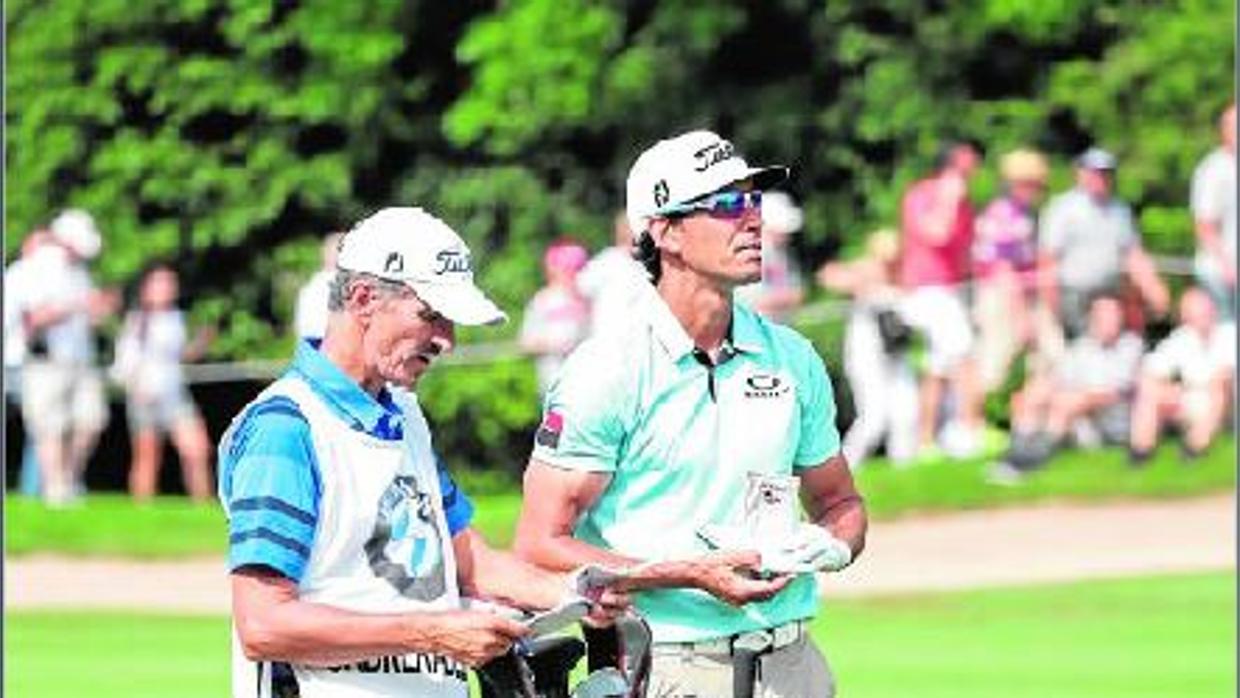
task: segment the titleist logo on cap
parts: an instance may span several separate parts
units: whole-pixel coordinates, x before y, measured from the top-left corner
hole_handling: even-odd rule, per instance
[[[695,171],[702,172],[723,161],[733,158],[736,154],[733,145],[727,141],[720,141],[711,144],[695,152],[694,156],[697,163],[695,167]]]
[[[445,273],[468,273],[472,271],[471,259],[468,253],[457,250],[442,250],[436,256],[437,266],[434,270],[435,275],[441,275]]]

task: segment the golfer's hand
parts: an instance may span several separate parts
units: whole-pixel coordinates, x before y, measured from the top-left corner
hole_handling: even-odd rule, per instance
[[[436,652],[457,660],[472,668],[476,668],[505,653],[517,639],[528,634],[529,630],[521,623],[499,615],[482,611],[451,611],[437,614],[436,635]]]
[[[783,590],[792,579],[792,575],[781,575],[766,579],[757,576],[761,566],[761,556],[755,551],[728,551],[708,554],[694,560],[696,586],[725,602],[735,606],[743,605],[751,602],[768,600]]]

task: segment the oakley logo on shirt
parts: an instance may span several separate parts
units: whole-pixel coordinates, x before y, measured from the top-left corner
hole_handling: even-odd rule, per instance
[[[771,398],[787,393],[791,386],[785,383],[778,376],[758,373],[745,379],[746,388],[744,392],[745,397],[758,398]]]

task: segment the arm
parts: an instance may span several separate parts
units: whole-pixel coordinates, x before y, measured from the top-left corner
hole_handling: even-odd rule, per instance
[[[462,594],[500,601],[505,604],[521,608],[549,608],[559,602],[569,589],[568,575],[550,572],[534,566],[510,553],[491,548],[476,530],[470,527],[453,536],[453,542]]]
[[[515,639],[526,633],[525,627],[514,621],[488,613],[463,611],[418,612],[401,614],[365,614],[301,600],[293,581],[265,567],[247,566],[233,571],[231,578],[234,617],[240,642],[247,658],[254,660],[278,660],[316,666],[332,666],[384,655],[423,652],[451,657],[471,666],[478,666],[506,651]]]
[[[945,174],[938,179],[928,205],[912,211],[921,220],[911,229],[920,231],[920,237],[926,242],[935,246],[942,246],[948,243],[954,231],[960,212],[960,205],[967,193],[967,184],[963,178],[954,174]]]
[[[822,266],[816,274],[817,282],[827,289],[855,296],[881,281],[882,272],[877,263],[867,258],[862,258],[851,262],[830,262]]]
[[[1168,313],[1170,305],[1170,297],[1166,286],[1158,275],[1156,268],[1152,260],[1140,245],[1133,245],[1129,248],[1126,258],[1127,271],[1144,299],[1157,315],[1164,316]]]
[[[801,496],[803,505],[811,521],[827,530],[832,536],[848,545],[854,559],[864,550],[868,519],[863,499],[857,491],[847,462],[843,455],[838,454],[829,458],[820,465],[801,471]]]
[[[754,551],[713,554],[688,559],[644,562],[593,546],[572,537],[572,528],[581,513],[593,505],[610,480],[608,474],[565,470],[531,458],[524,480],[525,499],[518,524],[514,549],[522,558],[551,569],[567,570],[585,564],[597,564],[626,570],[625,591],[674,587],[692,587],[702,589],[729,603],[736,605],[772,597],[791,580],[787,577],[765,580],[750,579],[742,573],[757,568],[761,561]]]

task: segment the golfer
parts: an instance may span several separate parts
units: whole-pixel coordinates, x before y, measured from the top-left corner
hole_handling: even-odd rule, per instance
[[[503,653],[528,630],[516,621],[490,612],[463,610],[463,595],[484,596],[523,608],[550,608],[570,592],[567,577],[542,571],[487,546],[470,524],[473,507],[435,457],[429,429],[410,386],[454,344],[454,324],[480,325],[501,322],[506,316],[474,285],[470,249],[443,221],[419,208],[388,208],[365,219],[343,238],[328,301],[329,316],[323,344],[302,343],[289,370],[242,411],[220,442],[220,497],[229,516],[229,550],[235,634],[233,696],[467,697],[466,670]],[[598,607],[597,620],[609,615]]]
[[[787,178],[786,167],[751,168],[728,141],[709,131],[693,131],[654,144],[637,159],[628,175],[626,208],[640,258],[653,282],[622,317],[607,318],[611,329],[584,342],[569,358],[549,392],[524,483],[525,497],[516,540],[517,553],[541,565],[564,570],[592,562],[626,569],[636,605],[652,625],[655,640],[650,696],[833,696],[835,685],[825,659],[808,636],[808,623],[819,606],[813,571],[842,569],[863,550],[867,516],[839,447],[833,392],[822,360],[806,338],[733,302],[733,289],[761,278],[761,191]],[[809,521],[795,525],[798,493]]]

